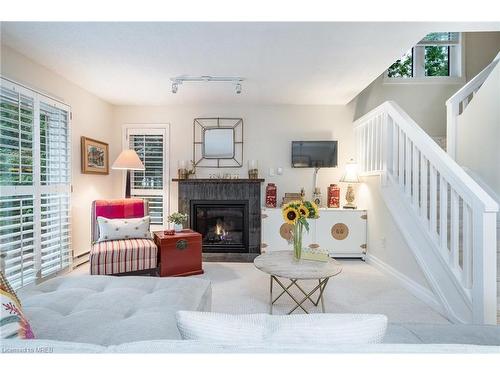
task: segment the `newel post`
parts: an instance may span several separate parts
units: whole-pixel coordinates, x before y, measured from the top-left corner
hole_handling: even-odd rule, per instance
[[[476,209],[473,218],[474,222],[473,229],[473,262],[472,297],[472,302],[473,324],[497,324],[497,286],[496,273],[497,269],[496,248],[496,212],[486,212],[480,209]]]

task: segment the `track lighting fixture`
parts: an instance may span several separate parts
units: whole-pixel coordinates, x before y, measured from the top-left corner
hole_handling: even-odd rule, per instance
[[[245,79],[241,77],[210,76],[205,75],[203,76],[180,76],[171,78],[172,86],[171,90],[173,94],[177,93],[179,86],[180,85],[186,82],[229,82],[235,84],[235,90],[236,94],[240,94],[242,90],[241,82]]]

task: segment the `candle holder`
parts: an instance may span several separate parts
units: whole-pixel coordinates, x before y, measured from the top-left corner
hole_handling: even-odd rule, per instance
[[[248,163],[248,173],[249,179],[258,179],[258,161],[256,160],[249,160]]]

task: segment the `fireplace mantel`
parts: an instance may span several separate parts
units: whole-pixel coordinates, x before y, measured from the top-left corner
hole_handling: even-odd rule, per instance
[[[232,179],[226,178],[228,179],[220,178],[222,179],[216,178],[201,178],[183,179],[173,178],[172,180],[173,182],[186,183],[247,183],[245,184],[252,183],[261,183],[265,181],[265,179],[248,179],[244,178]]]

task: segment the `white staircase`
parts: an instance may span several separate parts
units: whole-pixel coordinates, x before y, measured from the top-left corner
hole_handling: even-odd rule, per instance
[[[382,196],[434,292],[451,320],[462,323],[497,324],[497,306],[496,217],[498,205],[461,167],[394,102],[385,102],[355,122],[355,129],[359,166],[365,174],[380,175]]]

